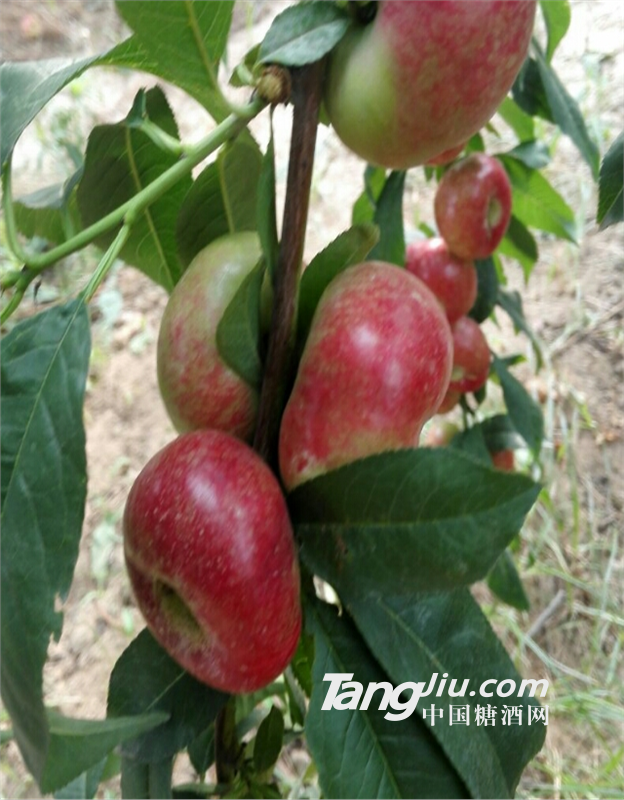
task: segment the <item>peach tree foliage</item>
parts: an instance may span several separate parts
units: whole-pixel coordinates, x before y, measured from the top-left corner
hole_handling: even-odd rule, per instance
[[[542,412],[512,372],[518,357],[493,356],[489,385],[499,384],[507,411],[487,419],[480,410],[488,388],[462,400],[464,429],[448,448],[407,450],[365,458],[302,484],[287,497],[303,570],[305,631],[285,677],[255,694],[229,697],[190,677],[144,630],[125,648],[110,676],[105,720],[70,719],[46,704],[42,676],[51,637],[60,638],[63,622],[61,602],[69,593],[81,538],[87,485],[83,406],[90,354],[89,302],[117,257],[171,292],[195,254],[224,233],[257,230],[264,258],[233,299],[217,331],[221,356],[239,375],[272,385],[256,444],[273,465],[271,444],[296,362],[324,288],[342,270],[369,257],[405,265],[405,240],[402,201],[405,173],[362,164],[365,185],[353,208],[352,225],[312,259],[297,288],[311,172],[301,150],[313,152],[323,60],[355,23],[345,3],[312,2],[292,7],[277,17],[265,39],[232,72],[230,83],[247,89],[248,105],[231,109],[217,78],[229,36],[233,2],[124,0],[116,8],[133,33],[109,52],[76,62],[4,63],[1,68],[1,154],[5,227],[13,264],[3,271],[2,414],[2,696],[22,758],[43,792],[93,798],[101,781],[120,771],[124,797],[209,796],[279,797],[284,787],[274,770],[282,748],[298,737],[305,738],[325,796],[512,797],[522,772],[542,746],[545,730],[540,726],[471,727],[432,724],[419,713],[399,722],[387,721],[379,710],[321,711],[328,672],[353,672],[359,682],[427,680],[434,671],[470,681],[519,679],[514,666],[468,589],[483,579],[501,600],[524,610],[529,604],[513,560],[522,525],[541,489],[528,475],[492,470],[488,452],[523,447],[537,463],[543,438]],[[537,120],[546,120],[572,139],[599,184],[598,222],[604,227],[622,219],[622,137],[601,162],[578,107],[552,68],[551,59],[569,24],[568,3],[542,2],[546,42],[533,41],[530,53],[490,128],[493,151],[512,183],[513,213],[507,233],[493,256],[478,262],[478,296],[470,315],[478,322],[504,312],[529,337],[540,365],[539,344],[524,318],[521,294],[505,289],[505,270],[520,267],[529,280],[542,233],[575,242],[574,213],[542,173],[551,157]],[[163,88],[140,91],[124,119],[92,129],[79,168],[62,183],[16,199],[11,190],[11,155],[22,132],[56,93],[88,68],[121,67],[149,72],[189,93],[217,124],[197,145],[183,143]],[[262,151],[246,126],[256,114],[267,114],[276,75],[266,65],[279,64],[292,80],[294,146],[281,242],[276,235],[274,140]],[[45,269],[92,242],[104,253],[86,288],[76,287],[75,298],[14,322],[11,315]],[[218,785],[172,786],[172,763],[184,749],[200,777],[216,762]],[[277,316],[268,343],[259,327],[259,305],[263,270],[274,283]],[[343,612],[315,596],[312,574],[332,584]],[[500,119],[514,132],[516,144],[504,147],[496,134]],[[484,150],[484,138],[478,133],[467,142],[466,152]],[[439,181],[445,168],[426,167],[427,179]],[[215,158],[193,179],[192,169],[212,153]],[[446,710],[454,699],[444,693],[434,701]],[[523,712],[537,701],[522,697]]]

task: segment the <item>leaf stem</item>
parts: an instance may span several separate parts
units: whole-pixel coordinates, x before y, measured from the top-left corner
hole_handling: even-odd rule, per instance
[[[32,271],[39,272],[61,259],[84,247],[106,232],[123,222],[130,224],[152,203],[166,192],[199,163],[223,144],[237,135],[266,105],[261,99],[255,98],[246,106],[229,116],[207,136],[197,144],[188,150],[187,155],[163,173],[132,198],[107,215],[62,244],[42,254],[30,254],[23,250],[18,240],[14,216],[9,163],[3,177],[3,208],[6,222],[7,238],[11,249]]]
[[[276,467],[280,419],[294,378],[295,331],[298,290],[305,239],[319,111],[321,99],[324,62],[320,61],[292,71],[292,96],[294,107],[291,142],[282,232],[275,278],[275,296],[264,378],[261,392],[254,448],[272,467]]]
[[[83,292],[83,298],[86,303],[90,302],[98,288],[108,273],[127,240],[131,230],[131,226],[126,222],[121,228],[113,241],[103,256]]]

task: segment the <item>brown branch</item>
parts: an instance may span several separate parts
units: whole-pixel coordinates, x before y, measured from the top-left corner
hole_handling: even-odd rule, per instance
[[[277,465],[277,447],[281,417],[294,377],[294,345],[299,279],[304,248],[319,110],[321,98],[324,62],[317,63],[292,71],[292,96],[294,107],[291,143],[282,232],[276,271],[276,289],[264,378],[260,398],[258,418],[253,448],[275,469]]]

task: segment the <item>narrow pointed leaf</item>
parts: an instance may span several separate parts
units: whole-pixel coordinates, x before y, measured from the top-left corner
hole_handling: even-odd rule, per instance
[[[548,61],[551,61],[557,47],[567,32],[571,21],[571,10],[568,0],[540,0],[540,6],[546,26],[548,39],[547,42],[546,57]]]
[[[508,370],[503,361],[494,356],[493,363],[494,369],[500,381],[507,410],[514,427],[523,438],[536,457],[539,453],[543,439],[544,429],[543,415],[540,408],[524,387]]]
[[[406,173],[401,171],[392,171],[388,177],[381,192],[377,203],[373,220],[379,228],[380,237],[378,242],[369,255],[369,260],[381,260],[403,267],[405,263],[405,244],[403,218],[403,195]]]
[[[524,476],[497,471],[456,450],[420,448],[393,452],[360,460],[303,484],[290,495],[289,503],[304,562],[312,572],[327,580],[337,591],[359,585],[364,590],[389,591],[395,593],[446,589],[483,579],[500,554],[518,532],[539,491],[539,487]]]
[[[259,388],[261,383],[263,366],[260,350],[261,290],[265,270],[262,261],[247,275],[223,314],[216,331],[216,340],[220,355],[227,364],[250,385]]]
[[[68,183],[61,183],[41,189],[14,201],[15,220],[18,230],[29,238],[40,237],[55,244],[64,242],[76,231],[81,227],[74,191],[68,192]]]
[[[50,744],[48,757],[40,784],[43,792],[51,792],[63,787],[86,770],[97,764],[118,745],[164,723],[168,717],[167,712],[157,712],[134,716],[120,717],[116,719],[94,720],[72,719],[50,711],[49,715],[50,729]]]
[[[2,424],[1,433],[2,469],[2,529],[1,594],[2,598],[1,681],[3,703],[12,719],[15,736],[29,770],[40,782],[50,741],[42,694],[42,672],[51,635],[60,636],[62,618],[54,604],[69,591],[78,553],[86,496],[86,457],[82,410],[90,353],[90,335],[87,309],[80,300],[50,309],[16,325],[2,341]]]
[[[417,714],[400,721],[385,719],[385,712],[373,701],[369,710],[321,709],[330,684],[323,680],[326,674],[353,673],[354,679],[367,686],[372,682],[381,682],[390,680],[372,656],[355,627],[346,615],[339,616],[336,609],[315,600],[307,605],[307,626],[314,636],[315,652],[313,671],[314,686],[306,720],[307,740],[319,772],[319,780],[325,797],[408,798],[459,798],[469,796],[466,788],[432,735]]]
[[[450,761],[474,797],[512,798],[524,768],[542,746],[545,736],[545,726],[541,723],[528,724],[528,706],[534,708],[539,704],[525,692],[519,697],[521,680],[508,655],[468,590],[460,590],[451,592],[422,594],[406,597],[373,595],[358,591],[341,596],[366,643],[394,684],[412,681],[424,681],[428,689],[435,674],[439,682],[445,672],[449,679],[442,691],[438,682],[435,692],[421,697],[417,707],[420,713],[433,706],[444,714],[431,725],[431,717],[425,720]],[[481,687],[486,680],[513,682],[516,692],[506,698],[495,695],[491,684],[483,690],[493,693],[491,697],[481,696]],[[488,704],[496,709],[496,725],[476,725],[476,706]],[[522,707],[523,725],[504,725],[502,718],[505,704]],[[469,706],[470,725],[449,724],[450,706]],[[461,691],[463,682],[469,680],[466,695],[453,697],[449,694],[453,679],[457,679],[453,691]]]
[[[535,140],[535,129],[533,117],[528,114],[508,95],[503,101],[499,107],[497,112],[513,130],[516,134],[521,142]]]
[[[78,188],[78,203],[83,222],[87,226],[97,221],[131,198],[176,162],[176,156],[159,148],[144,134],[124,121],[118,124],[97,126],[90,134],[86,153],[84,173]],[[183,200],[191,185],[191,177],[182,179],[166,193],[150,205],[133,224],[128,240],[121,252],[121,259],[138,268],[168,291],[172,290],[182,273],[182,266],[178,257],[175,236],[176,219]],[[158,87],[145,92],[146,107],[149,118],[167,133],[177,138],[177,127],[165,96]],[[97,239],[101,247],[108,247],[117,233],[115,229]]]
[[[298,315],[298,339],[302,344],[306,340],[315,310],[324,291],[331,281],[346,268],[364,261],[377,241],[379,236],[377,227],[371,224],[355,225],[341,234],[313,258],[303,274],[300,287]]]
[[[583,158],[590,167],[594,177],[598,178],[599,160],[599,152],[597,146],[590,136],[581,112],[577,103],[571,96],[552,67],[541,53],[537,51],[536,60],[542,82],[553,120],[566,135],[573,141]]]
[[[269,143],[263,157],[258,181],[256,197],[256,207],[257,227],[263,253],[272,285],[273,283],[278,260],[279,244],[277,229],[275,156],[274,151],[273,128],[271,116],[271,133]]]
[[[487,577],[487,584],[494,595],[507,604],[521,611],[529,610],[530,604],[512,555],[508,548],[499,558]]]
[[[281,752],[284,736],[284,719],[282,713],[276,706],[272,706],[270,711],[259,726],[254,744],[253,759],[256,772],[260,773],[265,772],[274,766]]]
[[[599,196],[597,218],[601,230],[623,220],[624,214],[623,184],[624,180],[624,131],[614,140],[603,160],[600,171],[599,184]]]
[[[536,366],[539,371],[543,364],[543,358],[541,345],[535,333],[529,324],[524,315],[522,300],[520,293],[516,291],[507,291],[499,287],[496,302],[509,316],[513,323],[515,332],[521,331],[527,335],[532,344],[536,359]]]
[[[526,226],[516,217],[512,215],[508,228],[498,249],[497,253],[505,255],[518,261],[522,267],[525,279],[528,280],[537,261],[538,255],[538,251],[536,241]]]
[[[498,276],[493,259],[490,257],[485,259],[475,260],[475,266],[477,271],[478,287],[477,298],[468,315],[480,323],[489,317],[495,306],[499,282]]]

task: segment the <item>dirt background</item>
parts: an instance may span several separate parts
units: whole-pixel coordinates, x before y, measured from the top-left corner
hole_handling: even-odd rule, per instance
[[[544,408],[548,433],[538,474],[548,485],[553,506],[532,514],[520,558],[533,609],[524,615],[499,609],[482,586],[476,589],[520,669],[527,677],[547,676],[555,686],[576,670],[604,690],[612,707],[621,709],[622,662],[617,653],[623,643],[624,419],[623,387],[624,373],[624,229],[621,225],[599,234],[595,224],[596,189],[572,144],[544,126],[546,140],[556,153],[547,175],[577,213],[580,247],[540,237],[540,260],[526,288],[517,265],[508,267],[509,287],[522,289],[526,314],[544,343],[545,369],[535,377],[530,347],[503,321],[486,325],[492,347],[500,353],[522,352],[529,361],[518,373]],[[175,435],[158,395],[155,371],[155,343],[166,294],[133,269],[119,269],[109,278],[93,304],[94,343],[85,414],[89,475],[89,493],[82,545],[59,644],[52,644],[45,674],[46,701],[69,715],[94,718],[104,714],[108,676],[119,654],[142,627],[124,571],[119,522],[127,492],[146,460]],[[91,126],[124,118],[138,89],[157,83],[145,74],[98,69],[84,75],[51,103],[22,137],[14,158],[16,196],[65,178],[70,170],[69,145],[82,149]],[[573,2],[572,27],[554,62],[570,93],[577,98],[603,152],[624,125],[624,10],[621,2]],[[101,52],[127,35],[109,0],[4,0],[0,9],[0,49],[4,60],[26,60]],[[596,720],[571,719],[565,712],[551,715],[546,748],[523,777],[522,794],[565,797],[566,769],[577,783],[591,780],[592,769],[615,751],[622,718],[611,720],[602,739],[595,732]],[[306,249],[308,259],[349,225],[351,205],[361,190],[362,163],[343,149],[330,130],[320,128]],[[232,67],[263,34],[282,2],[238,2],[228,62]],[[66,296],[97,262],[97,252],[90,250],[65,262],[41,288],[38,304]],[[2,796],[39,797],[12,742],[2,748]],[[432,191],[419,174],[409,175],[405,203],[407,234],[413,236],[420,221],[432,224]],[[212,124],[198,105],[170,86],[166,89],[184,140],[198,140]],[[275,119],[279,181],[283,188],[287,162],[290,111],[278,108]],[[262,145],[267,138],[265,121],[253,128]],[[584,661],[597,636],[601,637],[593,661]],[[534,568],[532,556],[541,555],[548,569]],[[583,611],[600,614],[601,627]],[[601,606],[596,599],[598,590],[608,597]],[[32,301],[26,301],[22,314],[32,312]],[[114,782],[104,792],[117,796]]]

